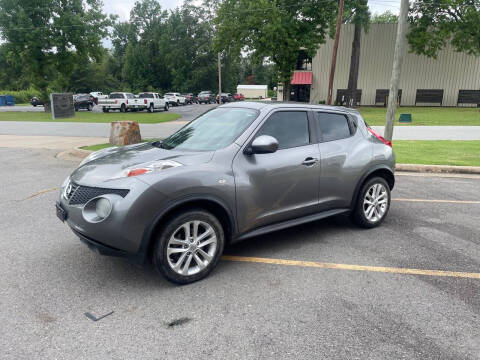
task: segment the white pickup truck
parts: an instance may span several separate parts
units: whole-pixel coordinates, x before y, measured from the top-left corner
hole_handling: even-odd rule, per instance
[[[90,95],[93,96],[95,104],[98,104],[98,101],[101,99],[107,99],[108,97],[108,95],[105,95],[101,92],[90,92]]]
[[[125,112],[129,110],[133,110],[134,111],[146,109],[147,105],[145,104],[144,99],[135,98],[134,94],[122,92],[114,92],[109,95],[108,99],[99,99],[98,105],[102,106],[103,112],[108,112],[111,110],[118,110],[121,112]]]
[[[170,92],[172,93],[166,93],[164,96],[165,98],[171,105],[178,106],[181,104],[185,105],[187,104],[187,100],[185,96],[184,96],[179,93],[175,92]]]
[[[169,102],[165,99],[161,97],[158,93],[150,92],[144,92],[137,95],[140,100],[143,100],[144,104],[147,108],[148,112],[154,113],[153,112],[157,109],[163,109],[164,111],[168,111],[169,107]]]

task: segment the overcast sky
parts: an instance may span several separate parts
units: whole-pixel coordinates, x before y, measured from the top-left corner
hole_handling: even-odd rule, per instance
[[[120,20],[126,20],[129,18],[129,14],[132,7],[136,0],[104,0],[104,9],[107,14],[115,14],[120,16]],[[387,10],[389,10],[394,13],[398,13],[399,8],[400,0],[369,0],[369,6],[373,14],[374,12],[381,13]],[[163,9],[172,9],[182,4],[184,0],[159,0],[159,1]]]

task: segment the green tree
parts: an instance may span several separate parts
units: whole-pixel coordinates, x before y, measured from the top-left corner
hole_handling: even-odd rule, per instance
[[[313,56],[320,44],[324,42],[330,24],[338,6],[335,2],[316,1],[276,0],[226,0],[220,4],[215,21],[218,33],[215,44],[217,50],[225,50],[232,54],[240,54],[242,50],[247,52],[251,52],[253,57],[259,60],[258,63],[267,58],[273,63],[279,81],[285,82],[284,99],[290,92],[290,81],[297,59],[299,49],[303,48],[309,56]]]
[[[457,51],[479,56],[480,54],[480,0],[417,0],[411,5],[409,18],[410,28],[407,36],[412,51],[418,54],[421,54],[435,58],[440,50],[450,43]]]
[[[398,21],[398,15],[393,14],[391,11],[388,10],[382,13],[376,13],[371,16],[370,21],[372,23],[378,24],[379,23],[397,23]]]
[[[59,76],[62,84],[67,83],[74,65],[80,63],[86,64],[89,58],[98,59],[102,52],[101,40],[107,35],[107,29],[112,23],[112,19],[101,12],[102,4],[101,0],[45,0],[40,3],[35,0],[0,0],[0,31],[3,38],[11,49],[13,57],[23,65],[23,69],[30,82],[40,90],[45,101],[48,97],[48,88]]]

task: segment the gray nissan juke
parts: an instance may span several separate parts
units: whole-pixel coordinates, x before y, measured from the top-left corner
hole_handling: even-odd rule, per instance
[[[78,237],[92,249],[103,255],[121,256],[137,264],[150,259],[161,274],[171,281],[182,284],[190,283],[206,277],[219,263],[225,244],[342,213],[350,213],[354,222],[364,228],[372,228],[382,223],[388,213],[393,186],[395,159],[391,143],[370,129],[356,109],[303,104],[246,102],[223,105],[205,113],[163,141],[104,149],[90,154],[64,182],[56,208],[58,217],[67,223]]]

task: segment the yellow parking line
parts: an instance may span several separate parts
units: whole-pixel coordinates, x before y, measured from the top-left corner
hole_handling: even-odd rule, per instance
[[[250,262],[257,263],[261,263],[279,265],[310,267],[329,269],[346,270],[375,272],[401,274],[416,275],[433,276],[448,277],[467,278],[480,279],[480,273],[474,273],[450,271],[401,268],[387,267],[367,266],[318,262],[308,261],[303,261],[267,258],[252,257],[234,256],[226,255],[222,257],[222,259],[228,261]]]
[[[442,203],[446,203],[467,204],[480,204],[480,201],[457,200],[451,200],[431,199],[420,199],[400,198],[392,198],[393,201],[410,202],[421,202]]]
[[[42,190],[27,197],[22,200],[27,200],[32,198],[43,194],[49,192],[54,191],[59,189],[59,187],[54,187],[56,188],[53,188]]]

